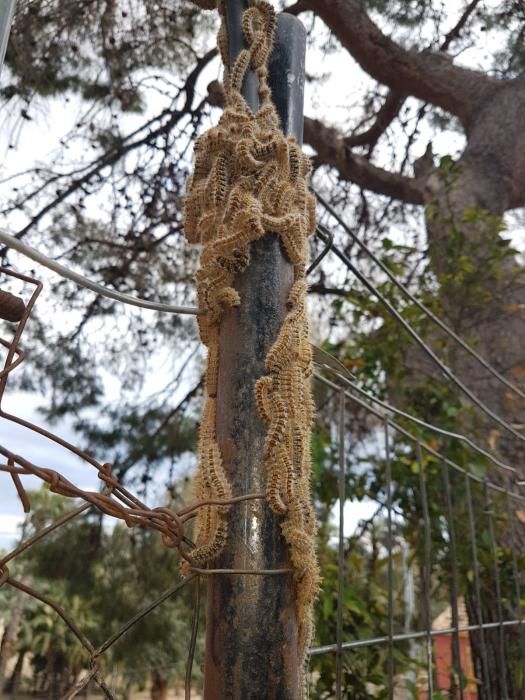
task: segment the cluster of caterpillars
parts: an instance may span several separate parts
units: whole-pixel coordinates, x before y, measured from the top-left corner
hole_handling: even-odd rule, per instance
[[[218,124],[196,141],[194,174],[188,180],[185,207],[185,230],[188,242],[202,244],[201,264],[197,277],[198,304],[206,312],[198,317],[201,338],[208,348],[205,403],[200,432],[200,465],[197,477],[197,497],[203,500],[231,498],[231,488],[224,473],[216,432],[216,402],[218,383],[220,323],[226,309],[242,302],[233,286],[234,277],[248,267],[251,243],[270,231],[278,234],[294,271],[294,281],[287,297],[287,313],[277,338],[266,358],[266,375],[259,379],[254,388],[258,409],[267,426],[264,454],[267,499],[271,508],[282,517],[282,530],[290,549],[290,557],[295,572],[300,654],[304,656],[311,636],[311,608],[319,586],[319,574],[315,551],[316,526],[310,491],[310,445],[313,408],[310,385],[312,361],[305,304],[307,286],[305,281],[308,237],[315,229],[315,200],[308,190],[310,163],[295,140],[282,135],[267,80],[267,64],[272,45],[275,20],[273,8],[264,0],[253,0],[243,16],[243,27],[247,48],[241,51],[232,69],[228,71],[227,40],[222,2],[218,6],[223,19],[218,41],[225,67],[225,108]],[[220,554],[227,535],[227,507],[209,506],[200,509],[196,529],[196,548],[190,553],[195,566],[204,566]],[[247,69],[253,70],[258,77],[260,109],[254,113],[241,95],[242,82]],[[208,8],[213,0],[204,0]]]

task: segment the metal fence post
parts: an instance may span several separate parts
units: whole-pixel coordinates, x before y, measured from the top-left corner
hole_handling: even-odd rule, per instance
[[[15,2],[17,0],[1,0],[0,5],[0,75],[1,73],[3,64],[14,14]]]
[[[222,574],[210,577],[208,587],[206,645],[204,669],[204,700],[295,700],[299,695],[298,681],[297,628],[292,574],[275,575],[234,575]],[[235,285],[241,296],[241,306],[228,310],[221,324],[217,432],[227,476],[233,485],[233,496],[265,490],[262,456],[266,429],[258,414],[254,394],[254,383],[264,372],[264,359],[277,335],[285,314],[285,300],[293,278],[292,268],[283,255],[277,235],[269,233],[252,245],[250,269],[238,276]],[[289,567],[288,549],[281,533],[280,520],[263,501],[248,501],[231,508],[227,544],[216,566],[220,568],[276,569]],[[302,140],[304,75],[306,36],[301,22],[291,15],[281,14],[278,19],[274,49],[270,62],[270,83],[284,132]],[[247,0],[226,0],[230,63],[242,47],[241,14],[248,5]],[[257,109],[257,86],[254,74],[247,74],[242,92],[252,108]]]

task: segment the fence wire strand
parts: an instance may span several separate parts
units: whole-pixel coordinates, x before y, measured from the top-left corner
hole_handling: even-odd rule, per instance
[[[1,406],[9,374],[22,362],[25,356],[19,345],[21,337],[43,285],[33,278],[3,267],[0,273],[35,286],[28,303],[23,306],[12,341],[1,339],[1,343],[8,351],[0,377],[0,417],[18,424],[57,443],[96,469],[102,488],[99,492],[85,490],[72,483],[60,471],[40,466],[0,445],[0,454],[6,461],[0,464],[0,471],[9,474],[14,484],[25,513],[31,512],[31,503],[22,481],[22,477],[35,476],[48,485],[51,492],[69,498],[82,500],[82,505],[78,506],[24,540],[0,559],[0,586],[7,585],[39,601],[54,610],[73,634],[85,651],[89,672],[64,694],[63,700],[69,700],[77,696],[93,680],[107,699],[114,700],[114,696],[101,676],[98,659],[126,633],[160,605],[173,596],[192,581],[197,580],[191,638],[188,650],[186,685],[186,698],[191,696],[191,671],[199,622],[198,611],[200,603],[200,577],[218,574],[265,575],[289,573],[290,569],[201,569],[193,566],[191,556],[191,542],[186,534],[187,524],[196,516],[199,509],[211,505],[233,507],[237,504],[250,500],[265,499],[265,494],[259,493],[247,494],[226,500],[208,499],[183,507],[177,512],[163,506],[150,508],[120,483],[113,473],[110,463],[102,463],[67,441],[31,422],[5,412]],[[65,609],[52,598],[21,581],[13,578],[7,564],[52,533],[93,507],[102,513],[125,523],[127,527],[143,527],[159,532],[165,546],[177,550],[181,557],[189,562],[192,573],[142,609],[99,647],[95,648]],[[0,299],[0,317],[9,316],[4,311],[15,297],[8,294]],[[12,362],[16,354],[20,361]]]
[[[338,519],[335,642],[311,647],[310,662],[326,654],[335,654],[334,692],[337,700],[348,697],[347,674],[352,675],[352,654],[371,647],[385,649],[386,697],[397,700],[400,680],[395,670],[398,644],[419,642],[423,647],[417,661],[425,676],[418,680],[418,698],[433,699],[439,684],[437,639],[450,638],[449,697],[471,700],[464,664],[463,634],[479,645],[480,666],[474,670],[487,700],[494,697],[490,674],[494,635],[498,635],[498,668],[502,675],[502,688],[507,692],[506,660],[511,653],[506,631],[517,629],[520,639],[520,661],[525,663],[522,587],[523,572],[520,566],[520,538],[524,520],[516,516],[516,508],[524,509],[525,496],[519,488],[525,484],[520,469],[499,459],[468,435],[443,429],[396,407],[364,390],[354,376],[334,357],[315,347],[316,381],[338,401],[337,437],[338,445]],[[156,609],[192,583],[195,591],[184,682],[184,700],[191,700],[194,660],[199,632],[202,579],[213,575],[263,576],[289,574],[291,569],[240,569],[198,568],[191,565],[192,543],[186,530],[200,508],[213,505],[231,508],[242,502],[266,498],[264,493],[252,493],[225,500],[202,500],[175,511],[163,506],[150,508],[116,478],[109,463],[102,462],[59,436],[1,408],[8,377],[26,358],[19,342],[43,286],[37,279],[0,267],[0,272],[34,288],[26,304],[8,293],[0,294],[0,315],[17,324],[12,339],[0,338],[0,343],[7,351],[0,377],[0,418],[17,424],[52,441],[71,452],[96,471],[102,487],[97,492],[78,487],[58,470],[40,466],[0,444],[0,470],[11,477],[25,514],[32,506],[23,480],[30,475],[49,485],[49,491],[74,500],[74,508],[25,539],[0,559],[0,586],[7,585],[51,608],[68,627],[86,654],[84,674],[62,695],[62,700],[73,700],[93,682],[109,700],[116,700],[115,682],[109,687],[99,661],[122,637]],[[11,575],[8,564],[54,532],[92,509],[126,524],[127,528],[140,527],[158,532],[166,546],[190,563],[191,574],[152,600],[96,648],[77,625],[71,613],[46,594]],[[385,633],[345,639],[347,611],[345,604],[347,588],[351,583],[346,559],[351,553],[352,537],[345,532],[345,506],[351,497],[346,483],[351,446],[346,425],[356,408],[375,418],[384,438],[376,459],[383,464],[383,480],[372,520],[387,518],[383,545],[386,552],[386,616],[377,624]],[[419,628],[396,633],[396,562],[399,524],[403,521],[403,510],[396,508],[397,438],[414,447],[417,472],[415,495],[421,534],[416,537],[421,553]],[[321,226],[320,235],[326,245],[308,270],[312,272],[329,253],[337,256],[386,307],[443,372],[480,410],[521,441],[525,437],[485,406],[437,356],[393,306],[334,243],[333,234]],[[438,465],[442,502],[443,528],[447,541],[449,569],[446,581],[450,611],[449,624],[437,629],[433,624],[436,565],[429,485],[435,489],[438,477],[428,471],[428,459]],[[322,205],[404,294],[488,371],[522,399],[525,394],[507,380],[413,296],[350,229],[328,203],[318,196]],[[505,486],[462,466],[434,444],[405,428],[407,424],[459,442],[506,477]],[[485,519],[489,535],[490,561],[497,606],[497,620],[486,618],[477,520]],[[106,290],[57,264],[0,231],[1,241],[64,276],[103,295]],[[464,572],[459,570],[457,549],[465,532],[471,559],[472,608],[466,620],[460,608],[461,593],[465,590]],[[494,502],[503,495],[510,536],[506,542],[499,541],[494,521]],[[197,313],[197,308],[169,306],[112,293],[119,301],[176,313]],[[502,546],[508,547],[511,557],[512,591],[504,591],[500,568]],[[465,500],[459,504],[455,490],[462,484]],[[464,518],[464,531],[458,536],[459,517]],[[481,512],[477,490],[483,492]],[[138,669],[128,669],[131,678]]]

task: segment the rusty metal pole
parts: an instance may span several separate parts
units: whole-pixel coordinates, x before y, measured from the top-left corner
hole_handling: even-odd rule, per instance
[[[297,700],[299,693],[298,682],[297,629],[292,574],[274,575],[216,575],[209,578],[208,585],[204,674],[204,700]],[[233,485],[233,496],[265,491],[265,477],[262,466],[263,447],[266,429],[258,414],[254,396],[254,383],[265,373],[264,362],[267,353],[276,338],[285,314],[285,300],[293,279],[292,268],[284,255],[277,236],[269,231],[264,238],[252,244],[250,267],[234,281],[241,298],[241,306],[228,310],[221,324],[217,432],[227,476]],[[280,520],[263,501],[248,501],[230,509],[228,542],[216,566],[220,568],[263,569],[289,568],[288,548],[281,534]],[[302,141],[303,118],[304,64],[306,40],[304,28],[299,20],[290,15],[281,14],[278,19],[274,49],[270,62],[270,85],[284,132]],[[226,0],[230,63],[242,48],[241,13],[249,3],[245,0]],[[243,88],[243,93],[253,110],[258,106],[256,77],[248,73]]]

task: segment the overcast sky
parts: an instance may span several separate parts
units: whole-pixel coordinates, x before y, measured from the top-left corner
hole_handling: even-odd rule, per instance
[[[13,452],[22,454],[25,458],[39,466],[59,470],[70,480],[84,489],[98,490],[96,470],[60,446],[27,429],[5,420],[0,420],[0,444]],[[0,548],[5,547],[12,543],[17,534],[17,526],[22,522],[24,514],[13,483],[6,473],[0,476]],[[4,410],[15,413],[29,420],[42,424],[42,420],[35,410],[36,397],[32,394],[8,392],[3,405]],[[73,430],[69,429],[66,422],[62,422],[59,432],[64,439],[75,441]],[[38,489],[42,483],[35,477],[24,477],[24,485],[29,490]]]

